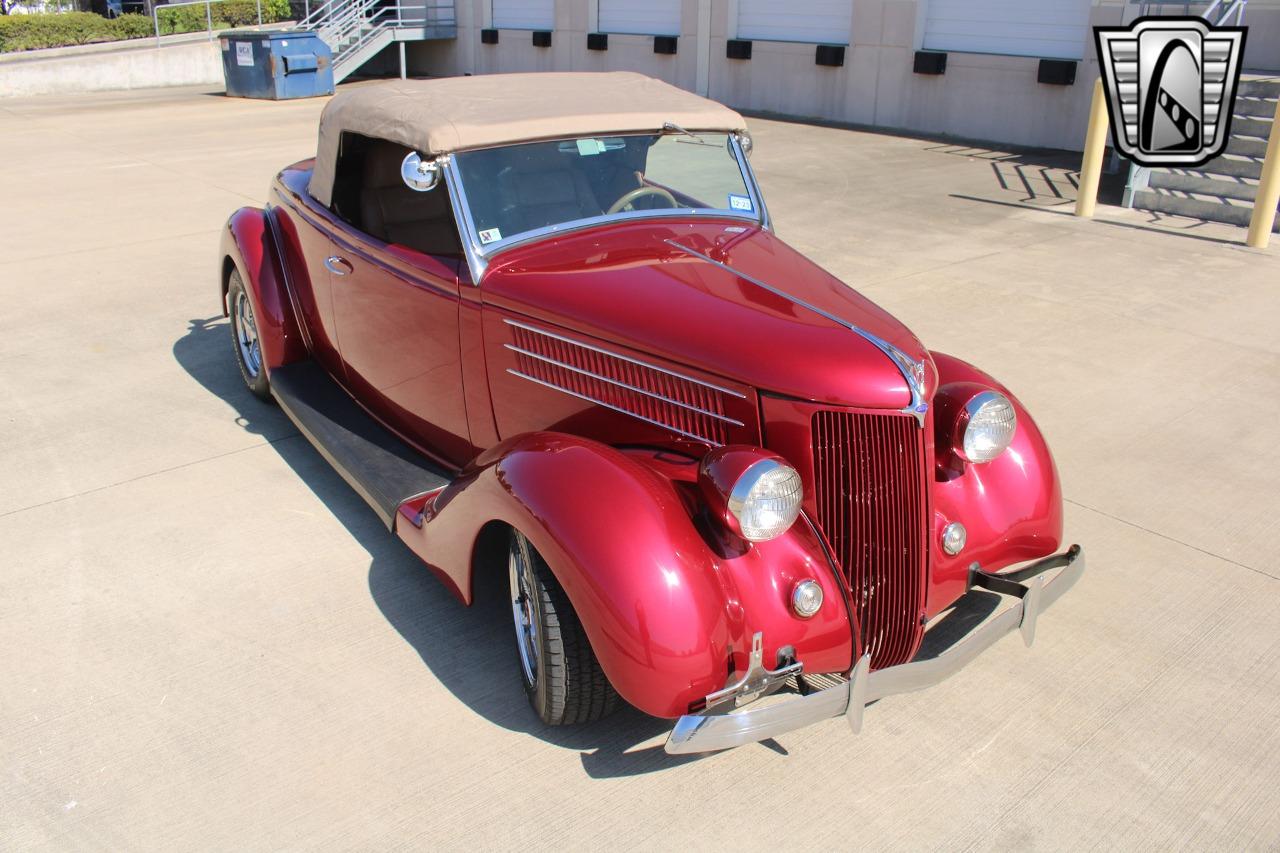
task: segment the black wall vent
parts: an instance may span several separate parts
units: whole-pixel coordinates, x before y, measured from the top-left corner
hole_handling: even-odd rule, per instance
[[[497,29],[481,29],[481,40],[482,44],[497,44],[499,40],[499,34]]]
[[[551,31],[534,31],[532,34],[532,45],[535,47],[550,47],[552,43],[552,35]]]
[[[914,57],[913,73],[928,75],[940,75],[945,74],[947,62],[947,52],[916,51]]]
[[[841,45],[816,45],[815,62],[818,66],[839,67],[844,66],[845,50],[845,46]]]
[[[607,33],[587,33],[587,49],[595,51],[604,51],[608,49],[608,37]]]
[[[677,36],[669,36],[659,35],[654,37],[654,53],[658,54],[673,55],[677,53]]]
[[[726,57],[730,59],[736,59],[747,60],[751,59],[752,51],[752,42],[749,40],[729,39],[726,44]]]
[[[1068,60],[1061,60],[1043,59],[1040,61],[1037,79],[1039,83],[1054,85],[1073,85],[1076,78],[1077,62]]]

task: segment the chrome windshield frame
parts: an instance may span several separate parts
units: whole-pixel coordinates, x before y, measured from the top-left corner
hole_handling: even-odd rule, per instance
[[[465,184],[454,155],[443,155],[438,158],[448,187],[455,220],[460,234],[473,286],[478,286],[494,256],[508,249],[553,237],[617,222],[626,222],[649,219],[684,218],[732,219],[754,224],[771,231],[771,223],[763,197],[736,133],[718,130],[700,132],[725,134],[747,191],[755,210],[754,214],[711,208],[692,208],[628,211],[573,220],[524,232],[487,244],[482,245],[467,196]],[[559,142],[583,137],[564,137],[559,139],[533,140],[513,144],[521,145],[533,142]],[[653,136],[659,134],[645,133],[613,134],[609,136]]]

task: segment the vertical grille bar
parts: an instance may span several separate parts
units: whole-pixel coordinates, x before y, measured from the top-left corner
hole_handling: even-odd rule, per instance
[[[814,413],[812,423],[815,481],[819,521],[831,544],[852,593],[866,651],[872,655],[872,667],[881,668],[907,662],[914,655],[921,637],[927,560],[927,475],[923,432],[912,417],[825,410]]]

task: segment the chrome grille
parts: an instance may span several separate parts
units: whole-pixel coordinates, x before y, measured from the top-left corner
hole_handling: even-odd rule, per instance
[[[927,466],[923,431],[913,417],[896,414],[874,414],[825,410],[814,413],[812,420],[815,486],[819,520],[850,587],[862,634],[864,650],[872,655],[872,667],[880,668],[910,661],[921,639],[928,552]]]

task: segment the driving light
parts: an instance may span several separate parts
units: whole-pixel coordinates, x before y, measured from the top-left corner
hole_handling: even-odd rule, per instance
[[[964,525],[958,522],[951,522],[944,528],[942,536],[942,546],[946,554],[953,556],[957,555],[965,546],[967,539],[967,531]]]
[[[1016,430],[1016,415],[1013,405],[1004,395],[994,391],[985,391],[976,395],[966,404],[962,416],[963,434],[961,445],[957,450],[966,461],[977,463],[989,462],[999,456],[1010,445]]]
[[[823,589],[815,580],[807,579],[796,583],[792,593],[792,608],[797,616],[807,619],[818,613],[823,603]]]
[[[709,507],[725,527],[748,542],[761,542],[776,538],[786,532],[798,517],[802,499],[802,483],[796,470],[775,454],[742,445],[714,449],[704,459],[699,470],[699,484]]]

